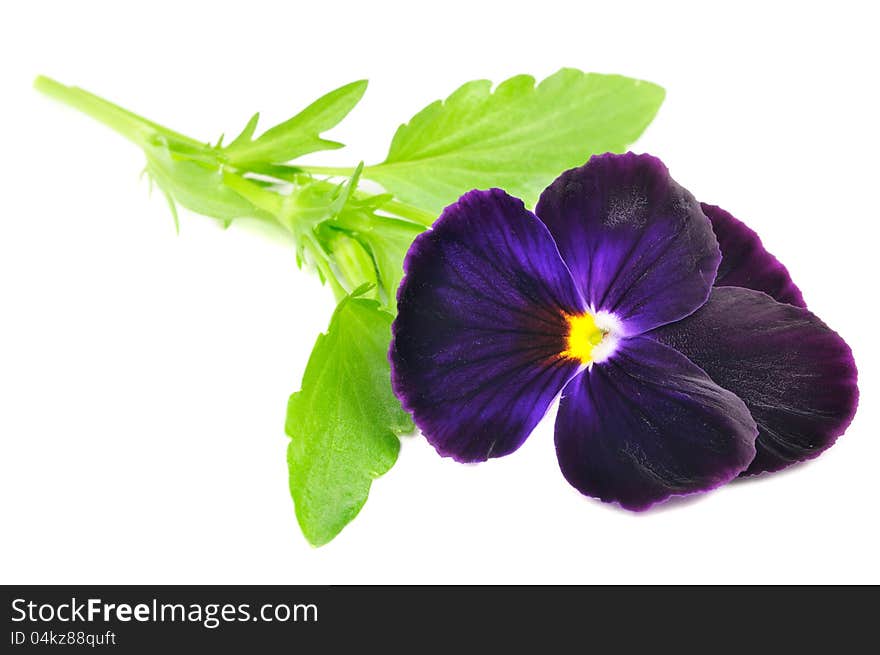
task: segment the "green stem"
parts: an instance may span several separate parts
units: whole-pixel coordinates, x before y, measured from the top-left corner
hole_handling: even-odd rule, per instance
[[[148,145],[151,138],[158,134],[175,142],[175,149],[179,154],[187,152],[195,160],[204,160],[208,163],[216,163],[216,153],[210,152],[210,145],[200,142],[136,114],[78,87],[64,85],[48,77],[38,76],[34,82],[34,89],[93,118],[143,148]],[[225,177],[225,184],[249,199],[257,206],[272,214],[287,230],[292,229],[280,220],[280,199],[276,194],[266,191],[251,183],[240,175],[227,171]],[[425,226],[430,226],[436,218],[434,214],[391,198],[381,208],[387,212]],[[311,174],[335,177],[350,177],[356,172],[356,168],[316,166],[304,166],[299,169]],[[357,193],[361,197],[368,194]]]
[[[38,76],[34,82],[34,88],[40,92],[87,115],[97,121],[113,129],[118,133],[136,144],[143,146],[151,136],[158,133],[178,142],[195,148],[204,149],[206,145],[122,108],[87,91],[78,87],[67,86],[45,76]]]
[[[380,209],[425,226],[429,228],[438,217],[434,214],[426,211],[414,206],[392,199],[383,204]]]
[[[283,199],[279,194],[266,190],[248,179],[229,171],[223,171],[223,184],[245,198],[255,206],[273,216],[278,223],[287,229],[291,229],[289,225],[284,224],[280,217],[283,204]]]
[[[346,296],[348,292],[341,284],[338,280],[335,273],[332,268],[324,250],[311,233],[306,233],[302,235],[303,243],[303,250],[311,255],[313,265],[318,269],[323,279],[328,282],[333,292],[337,302]]]
[[[317,175],[323,175],[337,177],[351,177],[354,173],[356,169],[354,168],[321,166],[308,166],[296,165],[299,169],[305,172]]]
[[[380,209],[425,226],[431,226],[438,216],[432,213],[394,199],[391,199],[383,204]],[[311,174],[338,177],[350,177],[357,169],[317,166],[297,166],[302,171]],[[356,192],[355,197],[361,198],[371,194]]]

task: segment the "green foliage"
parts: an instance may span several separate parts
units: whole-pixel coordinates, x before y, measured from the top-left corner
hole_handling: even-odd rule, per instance
[[[665,96],[662,88],[650,83],[621,76],[586,73],[573,69],[563,69],[536,85],[533,77],[523,74],[504,81],[493,92],[490,80],[468,81],[444,101],[433,102],[397,130],[384,163],[366,169],[365,176],[378,182],[402,201],[437,212],[469,189],[499,187],[533,205],[540,191],[564,170],[584,163],[592,154],[623,151],[651,122]]]
[[[335,220],[327,225],[345,233],[358,242],[364,251],[368,253],[375,268],[376,279],[379,283],[377,290],[377,296],[388,309],[394,311],[396,307],[396,292],[403,275],[403,260],[410,245],[415,237],[424,230],[423,226],[410,222],[378,215],[375,209],[370,210],[362,206],[351,208],[337,216]]]
[[[368,290],[363,294],[378,299],[380,285],[373,260],[370,254],[358,241],[342,231],[328,229],[329,221],[319,225],[319,240],[324,251],[335,264],[338,274],[338,278],[348,281],[347,286],[359,282],[366,285]]]
[[[170,149],[165,139],[157,137],[154,143],[144,144],[144,150],[147,159],[146,172],[159,187],[167,197],[176,221],[177,220],[176,203],[194,212],[221,220],[226,224],[235,219],[249,217],[265,218],[271,221],[271,216],[256,207],[252,203],[229,187],[224,181],[223,175],[217,166],[207,165],[199,161],[181,157]]]
[[[288,450],[291,492],[298,521],[305,536],[315,547],[328,543],[357,514],[367,498],[372,481],[386,472],[395,463],[399,450],[398,436],[414,428],[391,390],[386,354],[392,316],[381,310],[377,302],[358,297],[358,291],[339,304],[331,320],[328,331],[318,337],[303,378],[302,390],[292,395],[288,404],[286,431],[291,439]]]
[[[198,141],[135,114],[86,91],[39,76],[34,85],[40,91],[97,119],[143,149],[147,160],[146,171],[166,196],[177,221],[177,205],[221,221],[224,226],[239,218],[252,217],[272,222],[294,238],[296,262],[314,268],[340,301],[326,334],[319,336],[307,366],[300,391],[290,397],[286,425],[289,441],[290,487],[299,524],[311,544],[320,545],[332,539],[357,514],[367,497],[371,482],[394,465],[399,449],[398,436],[414,427],[391,391],[387,354],[396,292],[403,274],[403,259],[414,237],[429,226],[442,208],[470,189],[499,186],[533,204],[541,190],[564,169],[584,163],[592,154],[622,150],[639,136],[655,114],[665,94],[659,86],[620,76],[589,74],[565,68],[536,86],[533,77],[512,77],[493,90],[490,81],[467,82],[444,102],[432,103],[396,132],[386,161],[375,166],[346,169],[302,166],[290,160],[312,152],[342,147],[320,135],[339,123],[362,98],[367,81],[354,82],[328,93],[291,118],[255,138],[259,117],[256,113],[228,146]],[[381,184],[389,193],[370,193],[358,187],[363,176]]]
[[[245,166],[255,163],[283,163],[312,152],[342,148],[344,144],[319,138],[321,133],[337,125],[359,102],[367,87],[367,80],[362,80],[345,85],[323,96],[292,118],[268,130],[255,140],[250,139],[256,130],[259,113],[253,116],[243,131],[223,152],[227,161],[236,166]]]

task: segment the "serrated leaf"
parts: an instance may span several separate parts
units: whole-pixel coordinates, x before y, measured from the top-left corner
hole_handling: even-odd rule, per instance
[[[357,515],[367,498],[372,481],[389,470],[396,460],[399,450],[398,436],[413,429],[411,421],[392,392],[387,354],[392,316],[381,310],[376,301],[351,296],[342,300],[333,315],[327,333],[319,336],[306,368],[301,390],[290,397],[285,430],[291,439],[288,450],[291,492],[299,525],[309,542],[316,546],[329,542]]]
[[[321,133],[334,127],[350,112],[363,96],[367,86],[367,80],[360,80],[346,85],[324,95],[294,117],[269,129],[255,140],[250,140],[250,135],[244,139],[239,137],[223,151],[228,162],[237,166],[248,166],[254,164],[280,164],[312,152],[341,148],[343,144],[321,138]]]
[[[564,68],[535,86],[535,79],[524,74],[504,81],[493,92],[489,80],[467,82],[444,101],[429,105],[396,131],[385,163],[365,168],[364,176],[379,183],[403,201],[437,213],[469,189],[499,187],[533,205],[541,191],[562,171],[582,164],[593,154],[622,151],[637,139],[655,115],[664,97],[664,89],[651,83],[617,75],[605,75]]]

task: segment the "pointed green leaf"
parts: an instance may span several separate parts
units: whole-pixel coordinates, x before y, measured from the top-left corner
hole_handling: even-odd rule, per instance
[[[292,118],[268,130],[255,140],[238,138],[223,151],[228,161],[237,166],[247,166],[251,164],[274,164],[283,163],[305,154],[318,151],[340,148],[343,144],[320,138],[320,134],[334,127],[350,112],[363,96],[367,86],[367,80],[360,80],[341,87],[323,96]]]
[[[256,130],[259,121],[260,113],[256,112],[249,120],[241,132],[227,147],[231,149],[242,146],[250,142]]]
[[[403,201],[437,213],[469,189],[499,186],[532,206],[540,193],[561,171],[584,163],[591,155],[611,151],[620,152],[637,139],[655,115],[664,97],[664,90],[654,84],[621,76],[586,73],[573,69],[563,69],[536,85],[533,77],[522,75],[507,79],[493,91],[487,79],[466,83],[443,102],[437,101],[418,113],[409,123],[401,126],[395,135],[386,162],[365,169],[364,176],[379,183]]]
[[[391,390],[387,353],[392,318],[372,300],[351,296],[341,300],[333,316],[327,333],[319,336],[307,365],[300,391],[290,397],[285,430],[291,439],[288,450],[291,491],[299,524],[308,541],[317,547],[330,541],[357,515],[367,498],[372,481],[389,470],[396,460],[399,450],[399,435],[412,430],[412,423]]]

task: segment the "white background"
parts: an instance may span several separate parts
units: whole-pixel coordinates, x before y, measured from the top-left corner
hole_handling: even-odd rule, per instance
[[[4,198],[0,210],[0,580],[5,583],[714,582],[880,582],[877,293],[878,185],[877,22],[866,3],[738,3],[508,2],[493,3],[278,2],[4,3],[0,20],[0,176]],[[300,536],[288,491],[283,425],[287,395],[296,390],[315,337],[326,326],[333,304],[330,292],[295,266],[291,247],[237,226],[224,233],[211,220],[183,212],[179,238],[160,194],[148,199],[140,153],[118,136],[30,90],[37,72],[86,88],[205,141],[238,131],[253,111],[262,110],[265,126],[287,117],[327,90],[363,76],[372,81],[366,98],[332,135],[351,148],[313,157],[314,163],[349,164],[382,160],[394,129],[421,107],[475,77],[499,80],[522,71],[544,77],[562,66],[631,75],[660,83],[669,93],[660,114],[635,149],[657,154],[698,198],[722,205],[753,226],[790,270],[812,309],[850,341],[860,368],[862,407],[840,443],[813,463],[639,515],[583,498],[558,473],[548,419],[517,454],[470,467],[439,458],[420,436],[405,438],[397,467],[376,482],[362,514],[330,545],[315,550]]]

